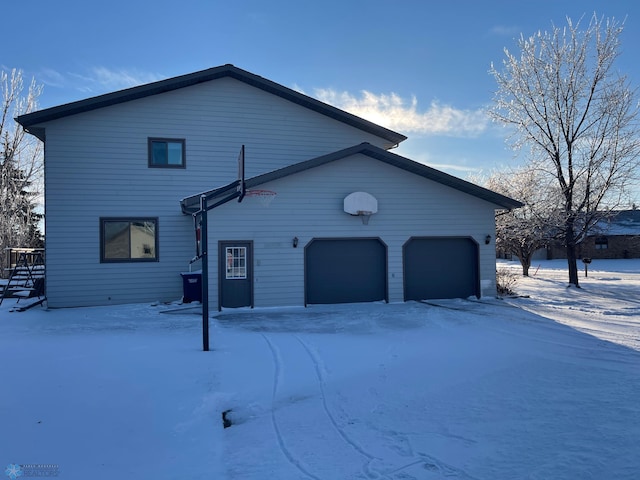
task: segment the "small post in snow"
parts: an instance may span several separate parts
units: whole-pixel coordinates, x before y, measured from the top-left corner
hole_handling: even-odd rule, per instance
[[[583,264],[584,262],[585,274],[585,278],[589,277],[588,276],[588,265],[591,263],[592,259],[587,257],[586,257],[582,259]]]

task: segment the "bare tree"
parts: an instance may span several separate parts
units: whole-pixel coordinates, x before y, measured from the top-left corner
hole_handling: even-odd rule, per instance
[[[16,116],[34,111],[37,107],[37,100],[43,88],[32,81],[25,96],[22,72],[14,69],[9,73],[0,70],[0,87],[2,94],[0,109],[0,274],[6,265],[6,247],[19,246],[37,246],[40,235],[37,224],[42,216],[35,211],[36,204],[42,196],[43,155],[41,142],[25,132],[14,120]]]
[[[552,183],[550,178],[542,172],[532,168],[522,167],[522,168],[497,171],[491,174],[489,178],[483,182],[488,188],[510,197],[518,199],[524,203],[523,207],[514,210],[498,212],[496,216],[496,248],[517,257],[521,263],[523,275],[527,277],[534,253],[549,244],[553,237],[557,221],[554,217],[558,209],[559,197],[556,193],[557,189]]]
[[[623,24],[611,19],[606,20],[593,15],[586,29],[580,31],[580,21],[576,25],[568,17],[566,28],[553,27],[550,32],[540,32],[526,39],[521,36],[518,42],[520,57],[513,55],[506,50],[501,72],[492,65],[490,72],[498,83],[492,115],[495,120],[514,128],[514,135],[510,138],[515,148],[529,147],[533,166],[553,177],[561,194],[561,238],[566,248],[570,284],[578,286],[577,247],[604,210],[617,207],[637,175],[639,153],[638,104],[626,78],[613,68],[618,55]]]

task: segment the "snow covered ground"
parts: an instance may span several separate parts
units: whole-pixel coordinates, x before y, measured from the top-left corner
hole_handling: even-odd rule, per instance
[[[0,476],[9,465],[55,465],[60,479],[111,479],[115,478],[192,479],[631,479],[640,478],[640,260],[593,261],[581,289],[567,288],[564,261],[537,262],[516,287],[519,298],[443,301],[424,303],[351,305],[226,311],[211,320],[211,352],[202,352],[201,317],[190,312],[166,313],[168,305],[140,305],[50,310],[37,307],[24,313],[10,312],[11,299],[0,306]],[[232,427],[223,429],[222,412],[226,411]],[[503,262],[505,268],[519,269],[517,263]]]

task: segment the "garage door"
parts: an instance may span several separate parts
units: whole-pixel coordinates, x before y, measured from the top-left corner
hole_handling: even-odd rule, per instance
[[[351,303],[387,300],[386,257],[386,246],[378,239],[314,239],[305,248],[305,304],[312,304]]]
[[[479,276],[478,245],[473,239],[466,237],[431,237],[427,238],[413,238],[406,242],[403,248],[403,252],[405,301],[444,298],[464,298],[475,295],[479,297]]]

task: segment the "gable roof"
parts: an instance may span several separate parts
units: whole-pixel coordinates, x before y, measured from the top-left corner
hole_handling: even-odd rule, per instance
[[[601,236],[599,235],[614,236],[635,236],[640,235],[640,210],[634,208],[631,210],[626,210],[612,211],[605,215],[594,227],[592,235]]]
[[[522,207],[523,203],[456,177],[372,145],[368,143],[364,143],[351,147],[295,164],[247,179],[245,183],[247,190],[275,180],[357,154],[362,154],[433,181],[494,204],[499,208],[509,210]],[[184,199],[180,202],[183,214],[192,214],[199,210],[201,196],[206,195],[207,205],[211,209],[225,195],[229,196],[234,193],[239,182],[237,180],[231,184],[206,192],[193,195]]]
[[[262,90],[359,129],[390,141],[390,147],[406,140],[406,136],[373,123],[274,82],[229,64],[205,70],[106,94],[22,115],[15,120],[24,127],[26,131],[45,141],[45,129],[37,125],[53,120],[167,92],[226,77],[230,77]]]

